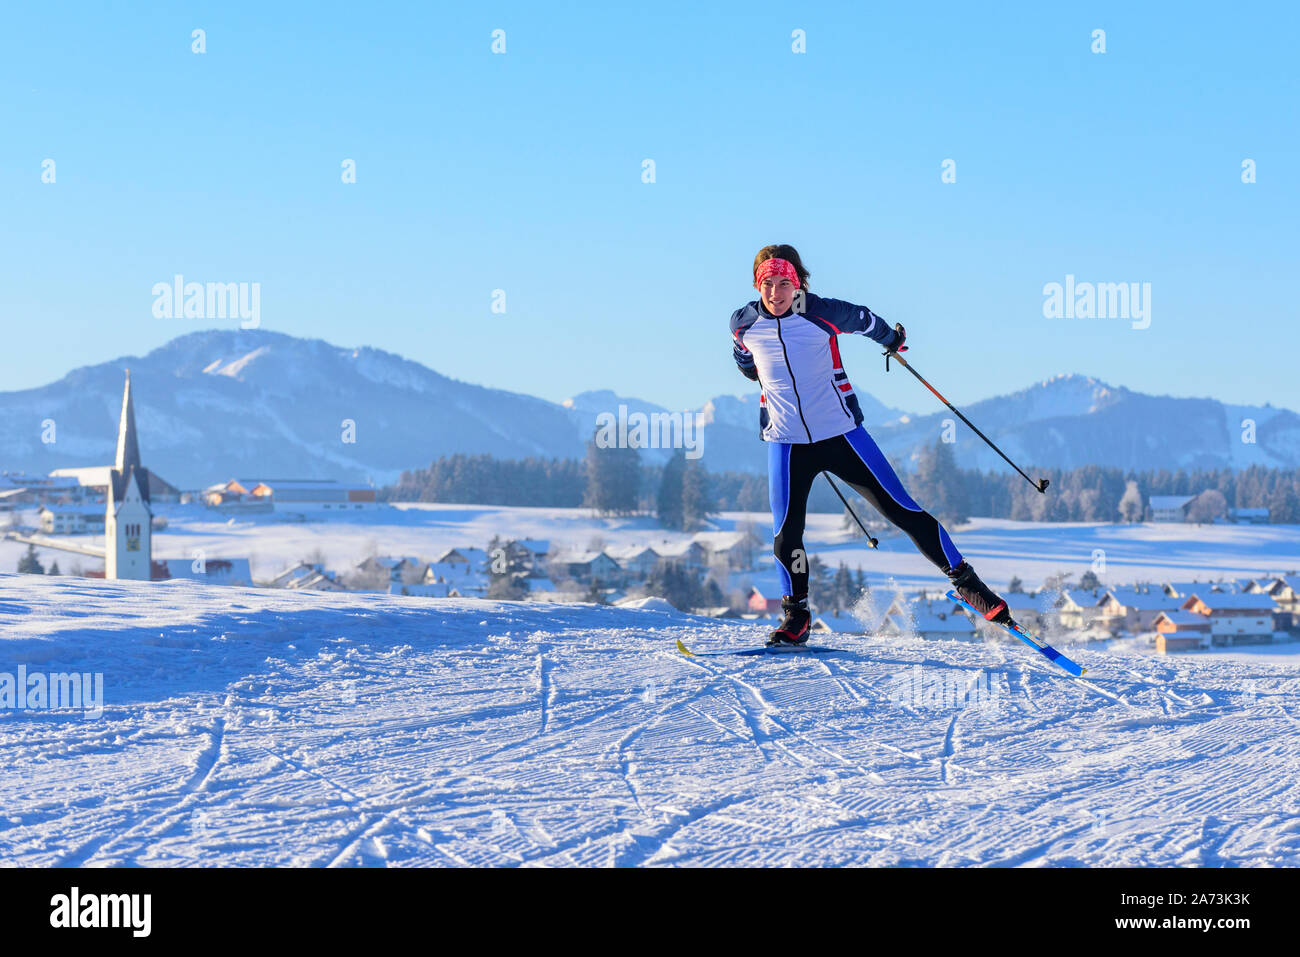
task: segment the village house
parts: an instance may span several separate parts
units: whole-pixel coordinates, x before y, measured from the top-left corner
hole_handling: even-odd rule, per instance
[[[395,557],[391,556],[369,556],[355,566],[355,573],[359,576],[376,579],[386,575],[389,582],[412,583],[421,581],[425,573],[425,565],[418,557],[412,556]]]
[[[204,506],[224,514],[271,514],[274,510],[274,505],[270,496],[255,496],[242,483],[233,479],[204,488],[200,494],[200,500]]]
[[[752,531],[747,529],[742,531],[696,533],[692,540],[703,546],[707,553],[707,562],[712,565],[723,565],[728,568],[747,569],[753,565],[756,553],[761,547],[766,551],[770,543],[759,541]]]
[[[1181,582],[1165,582],[1161,587],[1165,594],[1175,597],[1187,598],[1199,592],[1220,592],[1236,590],[1232,583],[1223,581],[1218,582],[1185,581]]]
[[[578,581],[587,582],[594,580],[608,582],[621,578],[621,570],[616,561],[603,551],[583,551],[564,554],[552,559],[552,565],[557,566],[565,576]]]
[[[1154,624],[1156,633],[1156,651],[1161,654],[1210,647],[1212,641],[1210,620],[1207,616],[1184,610],[1161,611],[1156,617]]]
[[[606,549],[606,554],[613,558],[627,576],[635,580],[644,580],[652,573],[660,560],[660,555],[650,546],[630,545],[617,548]]]
[[[301,590],[342,591],[346,590],[342,584],[335,580],[334,576],[318,563],[300,562],[278,574],[268,583],[269,587]]]
[[[517,544],[528,551],[535,562],[539,563],[545,560],[548,556],[550,549],[550,541],[543,539],[521,539],[516,540]]]
[[[43,483],[30,486],[47,498],[57,493],[59,500],[73,503],[98,501],[102,502],[108,491],[112,466],[83,466],[55,469],[49,473],[50,478]],[[150,470],[145,482],[147,486],[149,501],[156,503],[175,503],[181,500],[181,491]]]
[[[1211,593],[1207,595],[1197,595],[1187,598],[1181,609],[1209,617],[1213,645],[1227,645],[1272,642],[1277,628],[1274,617],[1278,609],[1272,597],[1266,594],[1235,595]]]
[[[1165,523],[1174,522],[1183,522],[1187,520],[1187,506],[1194,500],[1195,496],[1150,496],[1149,501],[1149,507],[1152,521]]]
[[[1064,589],[1056,603],[1056,614],[1061,627],[1072,629],[1085,629],[1099,623],[1099,619],[1108,617],[1101,606],[1102,598],[1096,590],[1076,589]]]
[[[1162,612],[1178,610],[1186,599],[1169,595],[1161,588],[1153,588],[1143,591],[1120,587],[1115,587],[1108,590],[1100,602],[1099,609],[1105,624],[1114,630],[1123,630],[1133,634],[1153,631],[1156,617]]]
[[[761,585],[756,584],[752,586],[745,605],[750,611],[766,615],[780,615],[782,611],[781,605],[783,589],[779,586]]]
[[[86,505],[68,504],[45,505],[38,511],[42,531],[48,534],[70,534],[103,533],[105,529],[105,511],[103,503]]]
[[[251,510],[259,503],[269,505],[271,510],[321,518],[327,514],[350,513],[376,509],[378,505],[375,489],[369,486],[321,479],[259,479],[237,478],[204,489],[203,502],[212,507],[230,507],[243,506],[245,510]]]
[[[1278,620],[1278,628],[1295,629],[1300,622],[1300,576],[1292,574],[1277,577],[1269,581],[1261,583],[1259,593],[1266,594],[1273,599],[1279,609],[1279,613],[1275,616]]]
[[[688,570],[697,571],[702,571],[708,563],[709,553],[701,543],[697,541],[691,540],[683,542],[666,542],[654,546],[655,550],[664,561],[678,563]]]
[[[487,571],[490,555],[483,549],[470,547],[449,548],[434,558],[433,563],[439,564],[448,563],[460,563],[475,571]]]

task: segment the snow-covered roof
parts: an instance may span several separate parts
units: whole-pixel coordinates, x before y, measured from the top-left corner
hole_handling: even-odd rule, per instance
[[[692,539],[711,551],[724,550],[737,546],[751,539],[744,532],[730,531],[722,532],[716,531],[714,532],[704,532],[696,533]]]
[[[659,555],[652,546],[634,544],[608,548],[605,553],[616,560],[629,560],[643,556],[647,552],[656,557]]]
[[[654,546],[657,553],[664,557],[680,557],[693,550],[698,551],[704,550],[704,546],[699,542],[689,540],[682,542],[668,542]]]
[[[1117,595],[1113,589],[1108,592],[1118,602],[1126,608],[1137,610],[1156,610],[1167,609],[1172,610],[1178,608],[1186,599],[1182,597],[1168,595],[1162,590],[1154,589],[1148,592],[1122,592]]]
[[[1162,611],[1155,620],[1159,622],[1162,618],[1179,627],[1195,627],[1209,629],[1210,621],[1207,616],[1188,611],[1178,610]]]
[[[395,568],[403,564],[412,565],[420,565],[420,559],[415,556],[401,556],[378,555],[370,557],[367,561],[373,560],[373,562],[387,568]]]
[[[55,469],[49,473],[51,477],[58,477],[70,479],[81,486],[90,487],[108,487],[112,466],[105,465],[101,466],[75,467]]]
[[[1236,611],[1275,611],[1278,607],[1272,596],[1264,593],[1244,594],[1210,593],[1196,596],[1203,604],[1213,612]]]
[[[582,551],[578,552],[573,552],[562,555],[559,559],[563,564],[588,564],[596,561],[602,557],[610,561],[614,560],[607,554],[600,551]]]
[[[342,591],[347,590],[328,573],[324,571],[314,571],[306,575],[288,580],[283,587],[288,589],[309,590]]]
[[[1271,593],[1288,588],[1296,593],[1300,593],[1300,576],[1290,575],[1278,576],[1262,583],[1267,591]]]
[[[1095,593],[1089,590],[1081,589],[1063,589],[1062,594],[1063,603],[1071,603],[1081,608],[1095,608],[1104,600],[1104,593]]]
[[[425,577],[441,577],[449,581],[454,580],[459,581],[477,579],[485,577],[485,573],[463,562],[433,562],[425,566]]]
[[[1185,597],[1194,593],[1214,591],[1214,584],[1207,581],[1170,581],[1164,583],[1163,587],[1167,592],[1172,591]]]
[[[300,561],[278,573],[271,579],[272,583],[276,584],[293,579],[297,579],[320,572],[322,568],[319,564],[303,562]]]
[[[1149,499],[1150,507],[1154,510],[1169,510],[1181,508],[1195,498],[1195,496],[1151,496]]]
[[[105,507],[103,503],[94,503],[85,505],[65,504],[45,505],[40,508],[39,513],[49,512],[55,514],[95,515],[101,518],[105,518]]]
[[[313,480],[309,479],[235,479],[240,485],[250,490],[259,485],[263,485],[273,490],[369,490],[371,486],[359,483],[348,483],[330,479]]]
[[[1133,594],[1143,594],[1151,592],[1154,589],[1149,585],[1113,585],[1105,587],[1105,591],[1118,597]]]
[[[483,549],[471,547],[458,547],[444,550],[441,554],[436,556],[433,563],[443,563],[454,559],[454,556],[458,556],[476,568],[482,567],[487,562],[488,556],[487,552]]]

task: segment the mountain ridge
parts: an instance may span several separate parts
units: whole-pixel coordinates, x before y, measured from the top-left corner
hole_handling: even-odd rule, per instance
[[[6,452],[0,468],[42,474],[59,467],[106,464],[112,457],[125,368],[131,367],[145,464],[179,487],[198,488],[237,474],[278,474],[390,483],[404,471],[457,452],[506,458],[582,456],[600,413],[680,412],[609,389],[583,391],[561,403],[452,378],[398,354],[367,346],[348,347],[268,330],[214,329],[185,333],[140,356],[123,356],[77,368],[45,386],[0,393],[0,439]],[[1300,466],[1300,416],[1288,409],[1223,402],[1217,399],[1152,396],[1077,373],[1061,373],[1014,392],[973,402],[962,411],[1022,467],[1070,467],[1089,463],[1136,468]],[[918,415],[890,408],[859,388],[865,425],[890,458],[906,467],[921,447],[949,433],[958,464],[970,468],[1006,468],[1005,463],[946,409]],[[765,471],[766,451],[758,436],[757,392],[715,396],[694,412],[702,414],[704,464],[712,470]],[[663,462],[671,451],[650,448],[642,453],[651,462]],[[1242,420],[1254,420],[1254,443],[1248,442]]]

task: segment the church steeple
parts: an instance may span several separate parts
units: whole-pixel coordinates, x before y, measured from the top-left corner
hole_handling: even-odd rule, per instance
[[[105,578],[150,580],[152,576],[152,517],[149,492],[149,471],[141,465],[135,422],[130,378],[127,370],[120,421],[115,465],[110,471],[105,501]]]
[[[122,408],[120,420],[115,465],[115,469],[119,472],[126,473],[128,466],[140,467],[140,456],[136,431],[129,369],[127,369]]]

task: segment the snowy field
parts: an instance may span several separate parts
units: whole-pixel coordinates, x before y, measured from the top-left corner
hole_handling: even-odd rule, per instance
[[[422,599],[0,575],[0,673],[102,672],[103,714],[0,707],[0,862],[11,865],[500,865],[774,865],[1219,866],[1300,865],[1300,675],[1266,655],[1146,657],[1075,651],[1090,673],[1075,681],[1018,644],[827,638],[835,654],[685,659],[673,649],[678,637],[700,650],[752,643],[755,627],[655,610]]]
[[[200,550],[209,558],[248,557],[256,580],[265,580],[319,550],[330,568],[343,572],[372,553],[416,556],[428,561],[449,547],[485,547],[492,537],[549,539],[553,548],[587,549],[597,538],[609,547],[682,542],[691,536],[660,529],[652,517],[608,519],[594,517],[589,509],[409,504],[364,515],[295,524],[261,519],[218,520],[200,506],[159,505],[156,510],[170,524],[154,538],[154,558],[188,558]],[[1066,570],[1076,576],[1092,567],[1098,550],[1104,563],[1098,578],[1109,584],[1254,576],[1300,568],[1300,526],[1036,523],[994,519],[977,519],[949,530],[959,548],[992,587],[1001,588],[1018,575],[1029,589],[1038,587],[1047,576]],[[857,529],[844,530],[840,515],[810,514],[805,540],[808,550],[835,567],[842,560],[852,569],[860,565],[874,583],[893,577],[903,588],[936,587],[946,582],[907,538],[894,530],[879,535],[880,549],[869,549]],[[760,535],[771,537],[769,513],[723,512],[711,523],[714,530],[730,531],[752,520]],[[78,561],[86,568],[101,567],[101,560],[48,549],[37,549],[46,568],[55,558],[65,573]],[[14,571],[26,545],[0,540],[0,571]],[[103,534],[62,538],[102,548]]]

